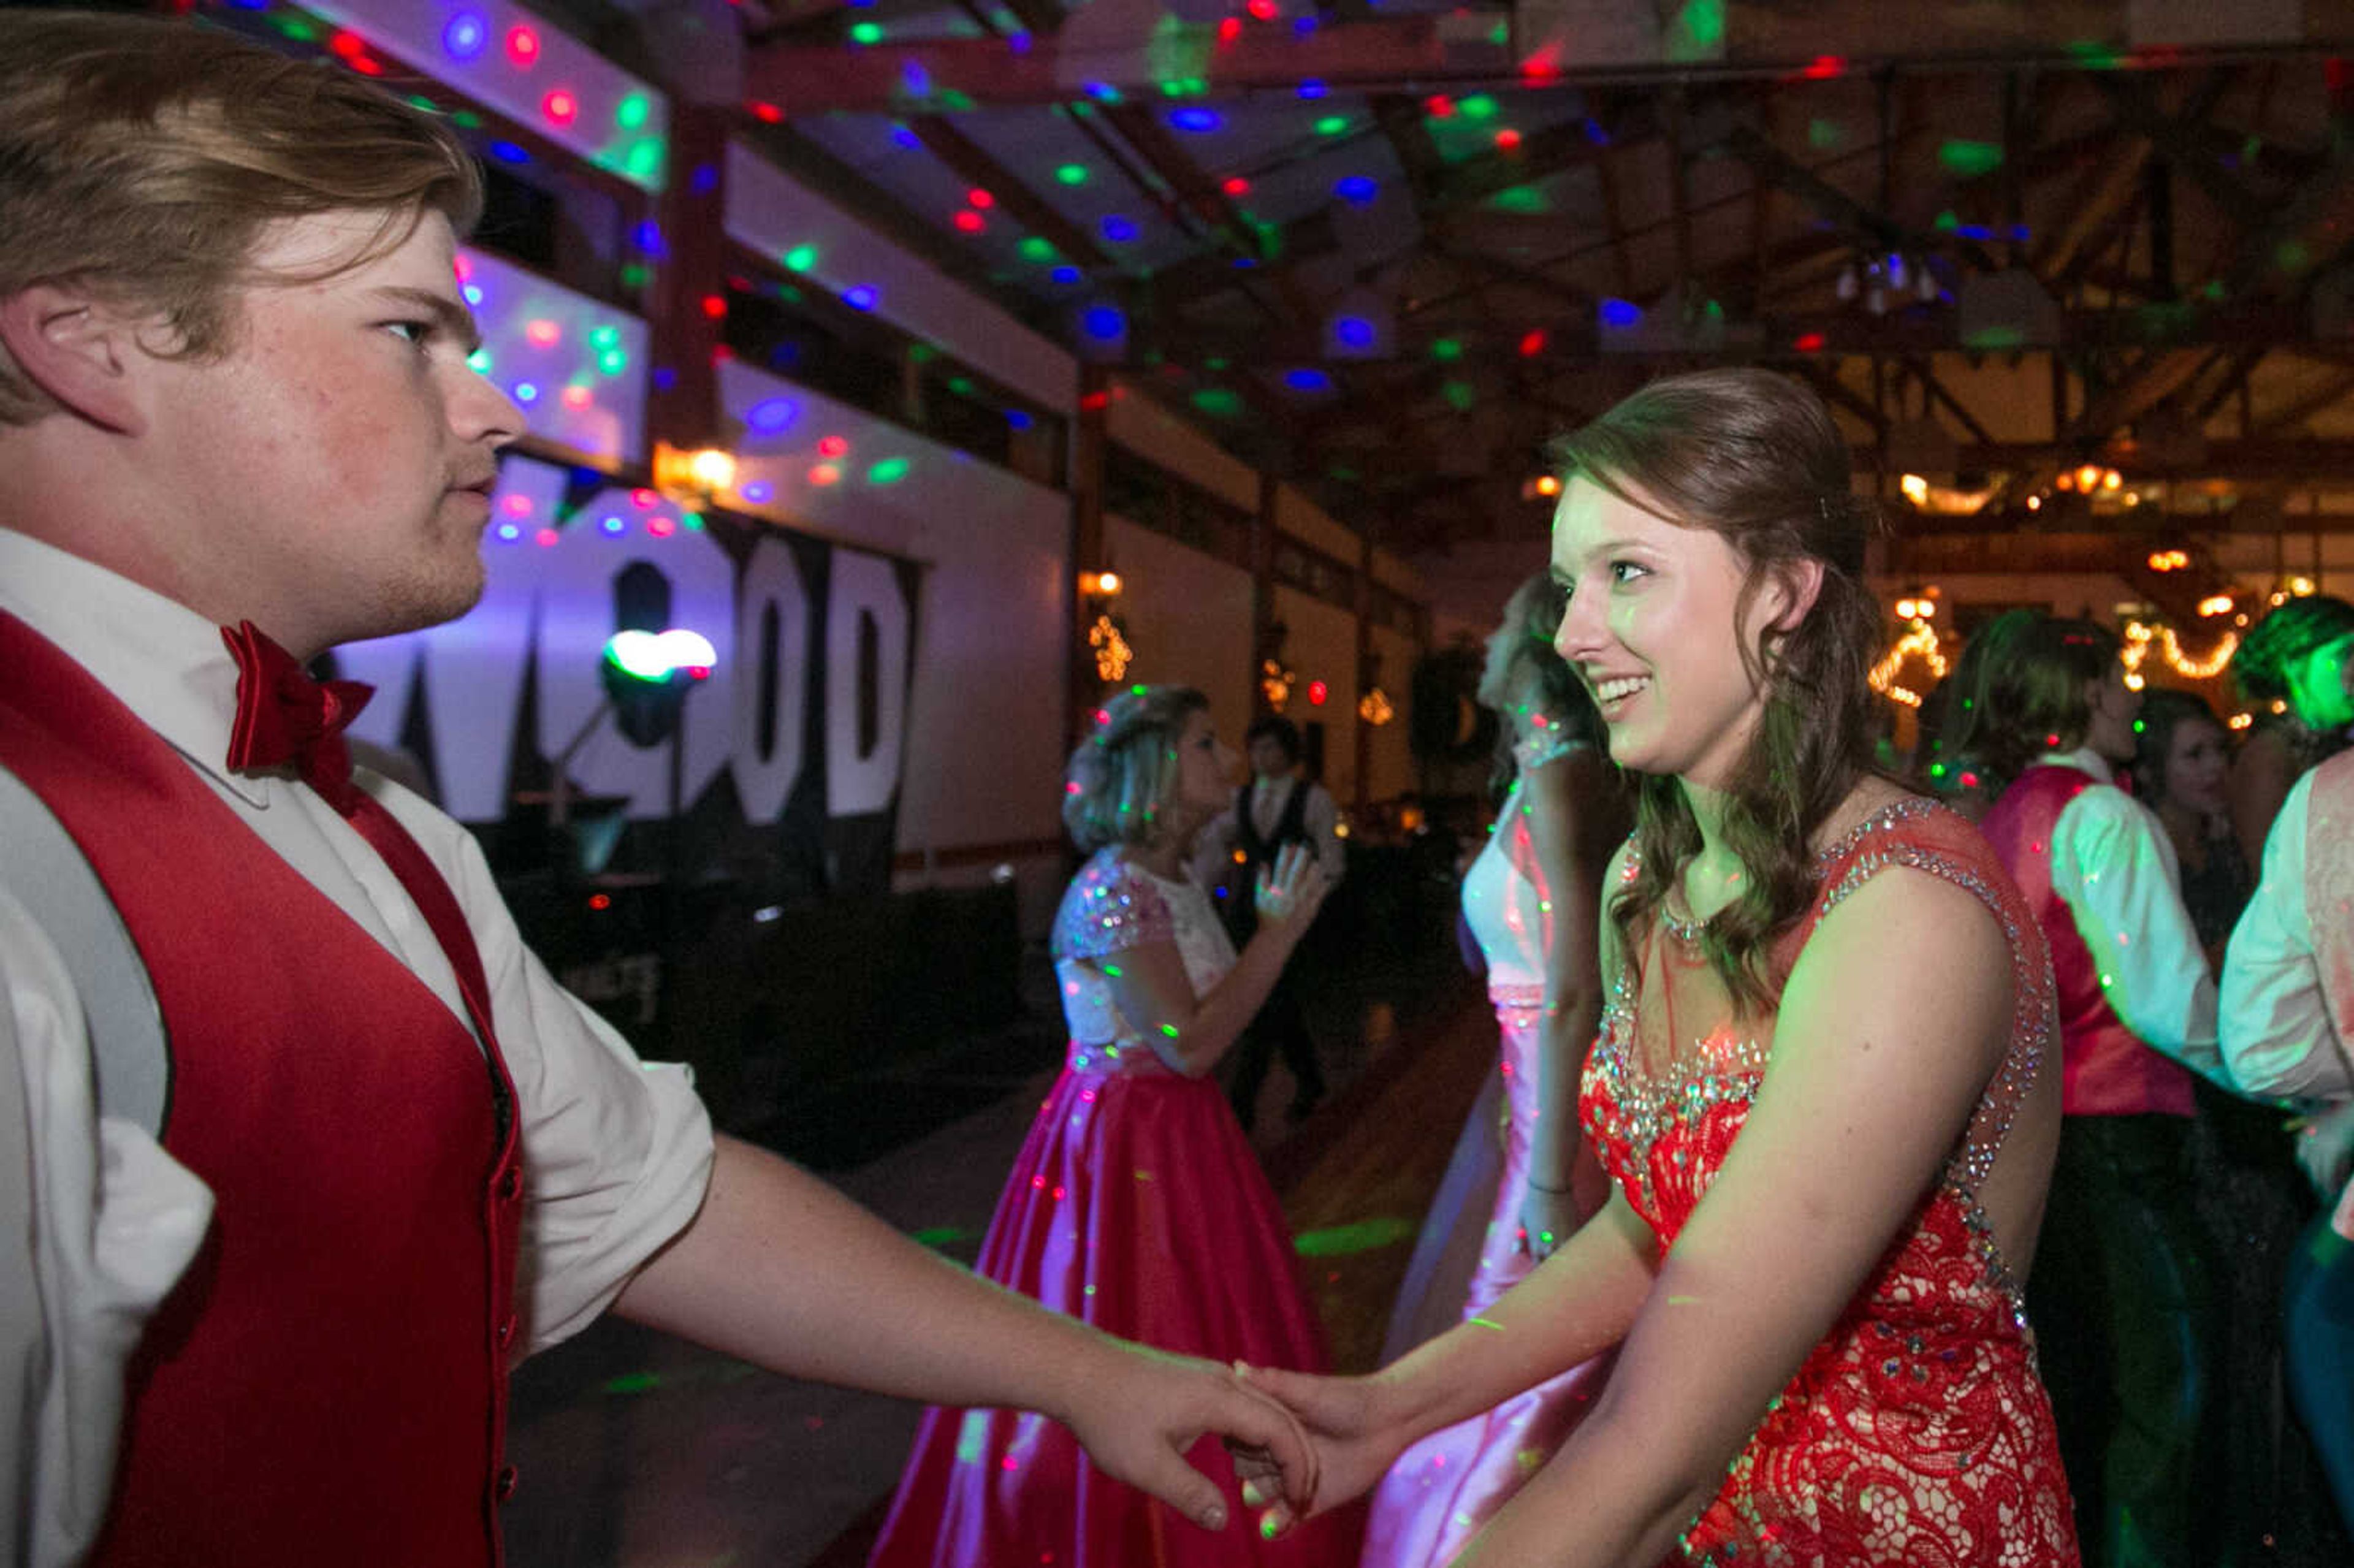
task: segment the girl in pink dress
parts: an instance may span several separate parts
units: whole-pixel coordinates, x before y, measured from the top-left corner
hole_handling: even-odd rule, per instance
[[[1550,643],[1558,625],[1561,595],[1542,574],[1516,590],[1490,642],[1479,698],[1509,726],[1511,779],[1492,833],[1463,881],[1462,909],[1487,962],[1489,991],[1500,1029],[1501,1164],[1481,1244],[1458,1317],[1478,1319],[1607,1199],[1607,1180],[1590,1156],[1582,1159],[1575,1118],[1576,1085],[1600,1008],[1595,925],[1602,869],[1628,825],[1624,794],[1600,747],[1600,722],[1590,699]],[[1392,1467],[1373,1499],[1361,1568],[1435,1568],[1447,1562],[1565,1438],[1600,1389],[1608,1366],[1606,1354],[1415,1444]],[[1497,1140],[1493,1116],[1471,1135]],[[1425,1229],[1457,1222],[1435,1212]]]
[[[1866,681],[1882,627],[1862,579],[1870,512],[1851,496],[1847,439],[1806,386],[1762,370],[1719,370],[1655,382],[1566,441],[1551,566],[1567,600],[1556,645],[1596,696],[1617,762],[1640,776],[1638,829],[1606,875],[1600,959],[1610,991],[1582,1089],[1581,1119],[1614,1180],[1606,1208],[1490,1309],[1365,1380],[1244,1374],[1295,1406],[1322,1452],[1320,1503],[1369,1483],[1408,1442],[1617,1346],[1609,1383],[1576,1431],[1455,1559],[1482,1568],[1644,1568],[1664,1561],[1823,1568],[2068,1568],[2078,1561],[2055,1437],[2017,1286],[2031,1253],[2057,1133],[2059,1077],[2049,957],[2023,900],[1970,824],[1870,771],[1873,696]]]
[[[1320,1370],[1328,1356],[1278,1202],[1211,1071],[1264,1000],[1326,892],[1311,855],[1288,848],[1257,892],[1259,930],[1238,957],[1183,858],[1193,833],[1228,802],[1235,756],[1216,739],[1203,695],[1187,688],[1140,686],[1109,701],[1067,768],[1064,817],[1076,842],[1093,853],[1064,895],[1052,941],[1070,1035],[1068,1056],[1016,1160],[976,1263],[981,1275],[1096,1326],[1172,1352]],[[1063,1426],[1027,1412],[929,1409],[871,1562],[875,1568],[1341,1568],[1352,1560],[1357,1520],[1337,1515],[1296,1539],[1267,1540],[1253,1529],[1229,1479],[1229,1529],[1204,1532],[1146,1494],[1102,1476]],[[1225,1468],[1211,1437],[1188,1457],[1214,1475]]]

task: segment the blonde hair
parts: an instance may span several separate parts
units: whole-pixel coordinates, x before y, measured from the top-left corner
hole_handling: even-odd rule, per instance
[[[133,309],[150,310],[173,331],[180,355],[203,359],[227,351],[235,338],[234,290],[257,281],[249,261],[270,224],[352,208],[382,214],[376,234],[324,275],[366,263],[401,244],[426,212],[441,212],[461,234],[481,213],[482,176],[463,145],[439,122],[331,65],[292,59],[236,36],[184,22],[125,16],[0,10],[0,299],[43,283],[77,283]],[[27,424],[55,407],[0,347],[0,424]]]
[[[1076,847],[1086,853],[1111,845],[1146,843],[1164,826],[1178,787],[1177,747],[1190,715],[1208,709],[1207,697],[1192,687],[1163,685],[1139,685],[1110,698],[1097,711],[1092,734],[1075,749],[1066,767],[1062,818]]]

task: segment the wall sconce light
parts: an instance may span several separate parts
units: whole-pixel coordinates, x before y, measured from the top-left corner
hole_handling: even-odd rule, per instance
[[[1099,571],[1084,571],[1079,574],[1078,585],[1081,595],[1090,599],[1110,599],[1118,597],[1123,589],[1122,580],[1117,572],[1103,570]]]
[[[688,450],[657,441],[652,461],[653,489],[673,499],[709,506],[716,497],[734,489],[737,470],[737,459],[730,453],[716,447]]]

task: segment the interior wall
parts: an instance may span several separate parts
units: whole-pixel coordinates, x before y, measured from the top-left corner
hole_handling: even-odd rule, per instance
[[[1181,683],[1197,687],[1208,696],[1220,736],[1236,748],[1252,715],[1252,595],[1250,574],[1116,515],[1106,514],[1106,541],[1124,583],[1119,614],[1136,654],[1127,678],[1136,682]]]

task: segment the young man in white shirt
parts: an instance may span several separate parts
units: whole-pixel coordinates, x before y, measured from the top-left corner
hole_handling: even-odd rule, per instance
[[[298,664],[334,645],[455,618],[475,600],[497,451],[523,431],[520,413],[467,366],[475,331],[452,274],[454,238],[481,204],[473,164],[440,125],[343,72],[180,23],[0,12],[0,756],[86,855],[143,962],[168,1047],[168,1101],[153,1128],[116,1113],[93,1065],[92,1026],[123,1000],[79,978],[80,944],[34,913],[16,857],[0,864],[0,1489],[22,1563],[487,1563],[496,1561],[506,1367],[610,1307],[771,1368],[940,1403],[1040,1408],[1075,1426],[1102,1466],[1216,1529],[1233,1524],[1218,1487],[1181,1457],[1205,1429],[1274,1448],[1303,1499],[1310,1478],[1288,1419],[1215,1368],[1137,1350],[981,1282],[901,1236],[783,1160],[712,1132],[681,1071],[643,1067],[525,948],[465,830],[398,786],[350,770],[337,733],[360,693],[310,683]]]

